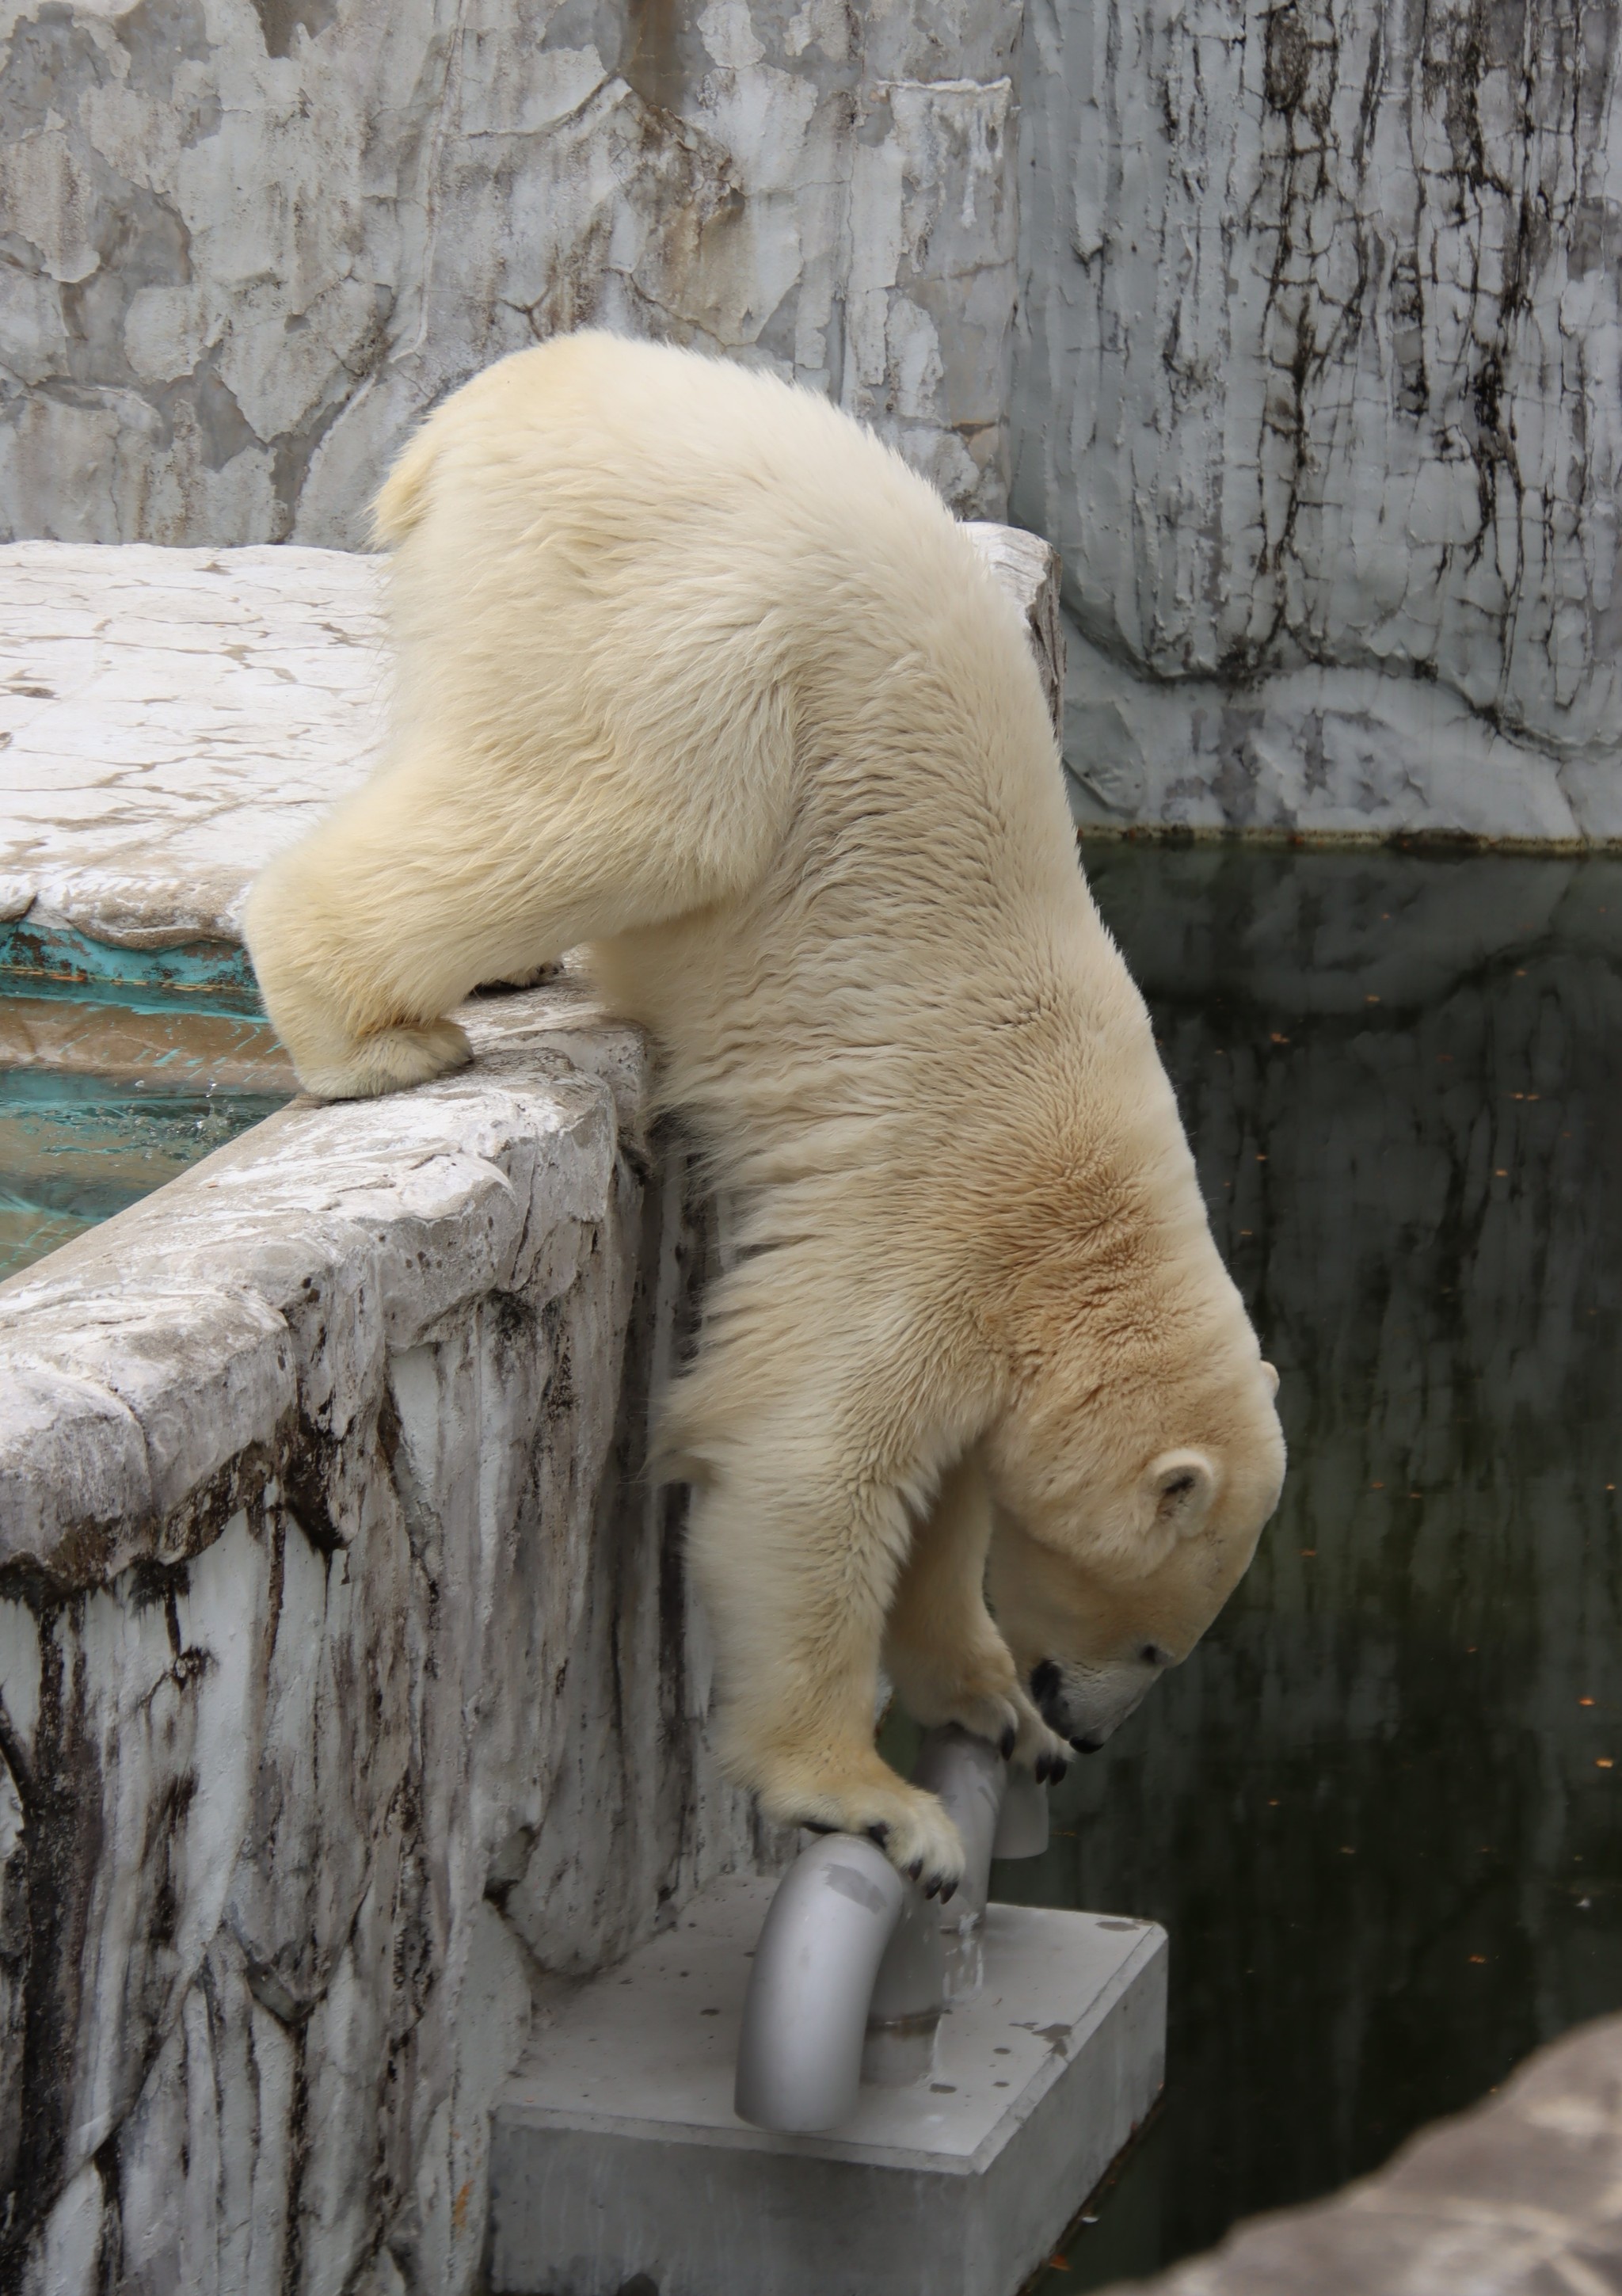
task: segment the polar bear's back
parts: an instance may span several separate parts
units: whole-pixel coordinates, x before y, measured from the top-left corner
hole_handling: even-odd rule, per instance
[[[725,749],[733,778],[786,786],[809,728],[823,749],[880,736],[891,750],[923,724],[954,753],[986,750],[984,732],[1022,720],[1053,776],[1047,718],[1020,617],[934,491],[881,442],[818,396],[727,362],[589,332],[559,339],[491,367],[436,412],[408,449],[379,498],[378,529],[396,546],[392,600],[410,712],[414,676],[454,683],[496,750],[546,771],[537,728],[557,729],[556,756],[579,758],[581,737],[612,744],[618,771],[684,774]],[[953,742],[942,713],[975,718]]]
[[[981,1078],[1026,1052],[1022,1014],[1096,1008],[1102,980],[1138,1027],[1142,1013],[1082,886],[1050,719],[1021,618],[934,491],[869,432],[816,396],[721,361],[591,333],[561,339],[492,367],[439,409],[408,450],[380,501],[380,526],[394,543],[393,611],[400,658],[397,756],[458,791],[469,845],[501,854],[510,875],[578,889],[577,938],[594,942],[600,978],[664,1043],[670,1088],[717,1138],[806,1134],[810,1111],[874,1106],[875,1045],[898,1106],[909,1062]],[[977,1066],[963,1046],[983,1022],[988,1050]]]
[[[602,548],[644,552],[677,538],[705,554],[707,579],[758,560],[797,561],[799,578],[880,552],[875,574],[903,577],[921,549],[953,551],[962,539],[938,496],[888,447],[818,395],[758,371],[688,351],[589,331],[561,337],[493,365],[435,412],[403,455],[377,499],[379,534],[397,545],[430,515],[443,522],[461,504],[477,511],[487,542],[502,530],[531,543],[567,533]],[[707,562],[713,547],[731,549],[726,566]],[[770,545],[759,514],[771,505]]]
[[[935,492],[872,435],[815,394],[717,359],[594,332],[560,338],[490,367],[437,410],[402,457],[377,501],[379,534],[396,546],[403,594],[413,599],[430,557],[475,586],[482,611],[516,588],[557,614],[573,609],[586,636],[635,612],[649,637],[680,628],[683,654],[698,660],[705,635],[771,628],[778,642],[775,666],[785,670],[807,615],[859,624],[881,599],[891,619],[907,619],[908,599],[979,571],[978,562]]]

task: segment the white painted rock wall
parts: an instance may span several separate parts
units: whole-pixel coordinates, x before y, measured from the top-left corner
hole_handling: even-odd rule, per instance
[[[0,2287],[31,2296],[459,2293],[472,2285],[483,2238],[487,2102],[528,2033],[532,1983],[613,1959],[710,1876],[756,1860],[748,1805],[718,1780],[703,1739],[709,1660],[682,1586],[679,1505],[639,1483],[649,1395],[690,1312],[705,1245],[686,1206],[679,1153],[651,1164],[635,1131],[643,1049],[569,985],[471,1007],[479,1065],[455,1079],[380,1104],[291,1108],[0,1292]]]
[[[458,381],[510,349],[590,320],[705,346],[799,377],[874,422],[968,514],[1013,514],[1061,546],[1076,624],[1069,743],[1088,818],[1381,832],[1425,827],[1555,840],[1622,836],[1618,489],[1622,471],[1622,131],[1618,0],[1446,0],[1418,15],[1390,0],[0,0],[0,534],[101,541],[360,544],[366,502],[411,423]]]
[[[1417,12],[1393,0],[1029,0],[1025,17],[1015,515],[1057,544],[1083,645],[1072,646],[1071,753],[1092,817],[1372,830],[1435,826],[1541,837],[1622,836],[1622,29],[1617,0],[1443,0]]]
[[[1004,0],[7,0],[0,9],[0,207],[9,254],[0,275],[0,534],[90,541],[361,544],[365,505],[408,429],[448,389],[511,349],[592,321],[732,353],[815,384],[885,430],[962,511],[999,516],[1004,504],[1015,244],[1012,112],[1020,11]]]

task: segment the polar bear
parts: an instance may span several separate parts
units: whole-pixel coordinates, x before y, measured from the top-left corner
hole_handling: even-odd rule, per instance
[[[586,332],[509,357],[463,388],[429,419],[381,491],[398,677],[389,757],[373,778],[261,876],[246,932],[269,1010],[310,1092],[341,1098],[416,1084],[470,1057],[447,1009],[471,990],[586,943],[608,997],[651,1032],[664,1103],[683,1111],[738,1208],[741,1255],[707,1297],[698,1353],[664,1412],[662,1459],[693,1485],[689,1553],[717,1641],[721,1751],[773,1820],[869,1833],[932,1893],[954,1886],[963,1853],[945,1809],[880,1759],[872,1726],[881,1666],[922,1723],[955,1720],[1045,1775],[1104,1737],[1199,1638],[1247,1566],[1283,1475],[1274,1379],[1214,1245],[1148,1015],[1080,873],[1051,726],[1021,619],[934,492],[876,439],[820,397],[696,354]]]

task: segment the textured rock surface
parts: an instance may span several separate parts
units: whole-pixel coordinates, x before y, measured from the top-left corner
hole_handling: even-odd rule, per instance
[[[533,1980],[614,1958],[710,1875],[756,1859],[748,1807],[718,1782],[704,1746],[708,1661],[682,1587],[677,1505],[638,1482],[649,1393],[686,1318],[703,1255],[676,1152],[651,1164],[636,1136],[642,1044],[568,984],[471,1008],[481,1062],[465,1076],[380,1105],[291,1109],[5,1288],[0,1357],[0,2286],[61,2296],[99,2291],[331,2291],[404,2287],[434,2296],[471,2285],[482,2236],[488,2098],[527,2035]]]
[[[1613,844],[1622,840],[1622,755],[1576,760],[1503,731],[1444,682],[1401,672],[1307,665],[1233,686],[1204,677],[1160,682],[1143,676],[1084,636],[1066,616],[1069,663],[1065,744],[1074,812],[1084,824],[1170,824],[1207,830],[1385,837],[1408,832],[1440,833],[1542,846]]]
[[[803,379],[875,422],[966,512],[1018,516],[1061,548],[1077,621],[1070,746],[1087,818],[1366,832],[1439,827],[1542,840],[1622,838],[1618,492],[1622,475],[1622,133],[1618,0],[1453,0],[1417,14],[1391,0],[1149,0],[1135,13],[1109,0],[12,0],[0,12],[0,533],[81,540],[358,545],[380,473],[420,413],[494,357],[588,321],[709,347]]]
[[[1535,2058],[1497,2098],[1414,2139],[1388,2169],[1326,2204],[1261,2220],[1240,2230],[1213,2255],[1138,2287],[1157,2296],[1602,2296],[1615,2287],[1622,2244],[1622,2020],[1611,2019],[1582,2030]]]
[[[0,293],[0,532],[78,540],[358,545],[367,502],[408,427],[449,389],[504,353],[593,320],[736,354],[817,385],[886,430],[960,508],[997,515],[1004,505],[1015,245],[1011,123],[1020,17],[1012,0],[889,0],[860,11],[832,0],[405,0],[384,9],[356,0],[13,0],[0,16],[0,190],[8,251]]]
[[[1031,0],[1025,15],[1015,515],[1053,539],[1065,558],[1066,601],[1089,645],[1073,650],[1077,714],[1072,743],[1086,811],[1098,817],[1383,830],[1424,824],[1539,835],[1622,835],[1622,83],[1616,0],[1572,8],[1552,0],[1455,0],[1416,12],[1390,0],[1226,0],[1187,9],[1177,0]]]
[[[233,938],[246,888],[271,852],[300,832],[375,763],[384,726],[388,676],[381,615],[381,560],[347,553],[274,546],[219,552],[23,544],[0,549],[0,922],[22,915],[122,943],[171,943],[190,934]],[[1064,672],[1054,554],[1034,537],[978,522],[968,531],[1026,612],[1044,687],[1056,710]]]

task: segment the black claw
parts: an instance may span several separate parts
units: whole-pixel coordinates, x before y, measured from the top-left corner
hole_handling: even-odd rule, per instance
[[[921,1857],[913,1860],[906,1869],[909,1878],[915,1882],[920,1879],[922,1870],[922,1860]]]
[[[938,1894],[942,1886],[938,1877],[932,1877],[929,1882],[924,1885],[923,1893],[927,1898],[934,1899]]]
[[[809,1831],[818,1835],[826,1836],[840,1830],[831,1824],[810,1818],[805,1818],[799,1822],[802,1830]]]
[[[1005,1727],[999,1742],[999,1750],[1002,1757],[1005,1761],[1012,1758],[1016,1744],[1018,1733],[1016,1726],[1011,1724]]]
[[[881,1849],[885,1847],[889,1837],[890,1829],[888,1824],[881,1821],[869,1825],[865,1830],[867,1837]]]
[[[940,1902],[944,1906],[954,1895],[958,1885],[954,1880],[943,1885],[940,1891]]]
[[[1063,1759],[1056,1759],[1053,1762],[1050,1775],[1052,1783],[1057,1784],[1067,1775],[1069,1765]]]
[[[1038,1756],[1034,1766],[1034,1774],[1037,1783],[1046,1784],[1052,1774],[1053,1765],[1052,1757],[1045,1752]]]

